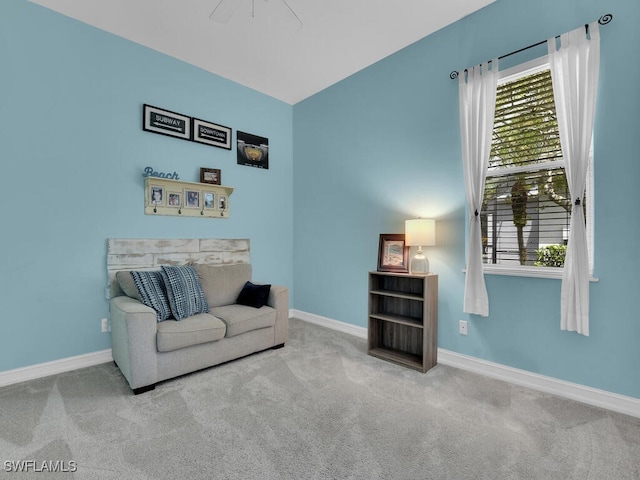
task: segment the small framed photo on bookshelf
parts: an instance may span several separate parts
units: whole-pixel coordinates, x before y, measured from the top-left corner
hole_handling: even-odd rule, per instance
[[[388,272],[409,273],[409,247],[405,244],[405,234],[380,234],[378,258],[378,266],[377,270],[383,272]]]

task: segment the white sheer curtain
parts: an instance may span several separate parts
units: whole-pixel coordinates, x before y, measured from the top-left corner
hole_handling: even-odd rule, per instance
[[[561,35],[559,50],[555,38],[548,39],[547,43],[560,138],[568,184],[573,206],[570,223],[570,230],[563,275],[561,294],[561,329],[589,336],[589,262],[583,203],[595,112],[595,103],[598,80],[600,53],[598,22],[593,22],[589,27],[589,36],[584,26]]]
[[[489,312],[489,305],[482,264],[482,240],[480,215],[484,193],[485,182],[491,146],[498,75],[498,58],[491,61],[491,71],[488,63],[468,69],[466,79],[464,73],[459,76],[459,98],[461,141],[467,203],[470,214],[468,250],[465,281],[464,312],[486,316]]]

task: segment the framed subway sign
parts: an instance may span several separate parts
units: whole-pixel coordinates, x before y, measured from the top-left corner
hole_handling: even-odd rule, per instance
[[[166,135],[187,140],[191,140],[191,117],[186,116],[181,114],[158,108],[144,103],[143,108],[143,130],[164,135]]]
[[[231,144],[232,130],[231,128],[225,126],[219,125],[195,118],[193,118],[193,134],[192,141],[231,150],[232,146]]]

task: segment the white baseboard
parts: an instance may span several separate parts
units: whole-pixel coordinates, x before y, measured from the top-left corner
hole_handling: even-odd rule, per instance
[[[96,365],[113,361],[111,348],[102,351],[71,357],[21,368],[0,372],[0,387],[6,386],[65,372]]]
[[[293,309],[290,309],[290,316],[299,319],[335,330],[362,338],[367,339],[367,329],[364,327],[360,327],[317,315]]]
[[[438,359],[439,363],[484,375],[518,385],[570,399],[584,403],[640,418],[640,399],[613,393],[606,391],[545,376],[468,356],[442,349],[438,349]]]
[[[458,368],[547,393],[632,416],[640,418],[640,399],[613,393],[578,384],[573,383],[488,361],[439,348],[438,353],[438,363]],[[367,338],[367,329],[313,314],[292,309],[289,316],[363,338]]]

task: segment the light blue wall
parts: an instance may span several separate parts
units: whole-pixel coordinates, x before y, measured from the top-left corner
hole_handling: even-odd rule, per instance
[[[640,64],[637,53],[640,47],[640,2],[628,0],[539,0],[499,0],[492,5],[440,31],[294,106],[294,279],[296,286],[295,309],[365,327],[367,319],[367,271],[376,269],[379,233],[402,233],[405,219],[420,216],[437,218],[437,246],[428,249],[432,270],[439,274],[439,346],[452,351],[581,384],[640,398],[640,319],[635,301],[640,290],[637,254],[640,163],[639,159]],[[585,24],[609,12],[615,16],[611,25],[601,27],[602,62],[595,134],[595,264],[600,283],[591,283],[591,335],[587,337],[560,331],[560,280],[486,276],[491,316],[483,318],[462,314],[465,255],[465,203],[460,148],[457,82],[449,79],[451,73]],[[459,319],[469,319],[469,336],[459,336],[457,329]],[[529,53],[510,58],[510,63],[528,60]]]
[[[0,1],[0,156],[2,193],[0,249],[3,255],[0,284],[0,371],[110,348],[110,336],[100,332],[100,318],[108,316],[108,305],[103,295],[106,281],[106,244],[109,237],[159,238],[250,238],[255,279],[293,287],[292,246],[293,237],[292,188],[292,106],[151,50],[22,0]],[[141,173],[147,165],[161,171],[177,171],[183,180],[198,181],[200,167],[221,168],[223,184],[236,187],[230,201],[232,219],[222,220],[146,216],[143,212],[143,180]],[[234,152],[141,131],[143,102],[270,138],[270,170],[261,170],[237,165]]]

